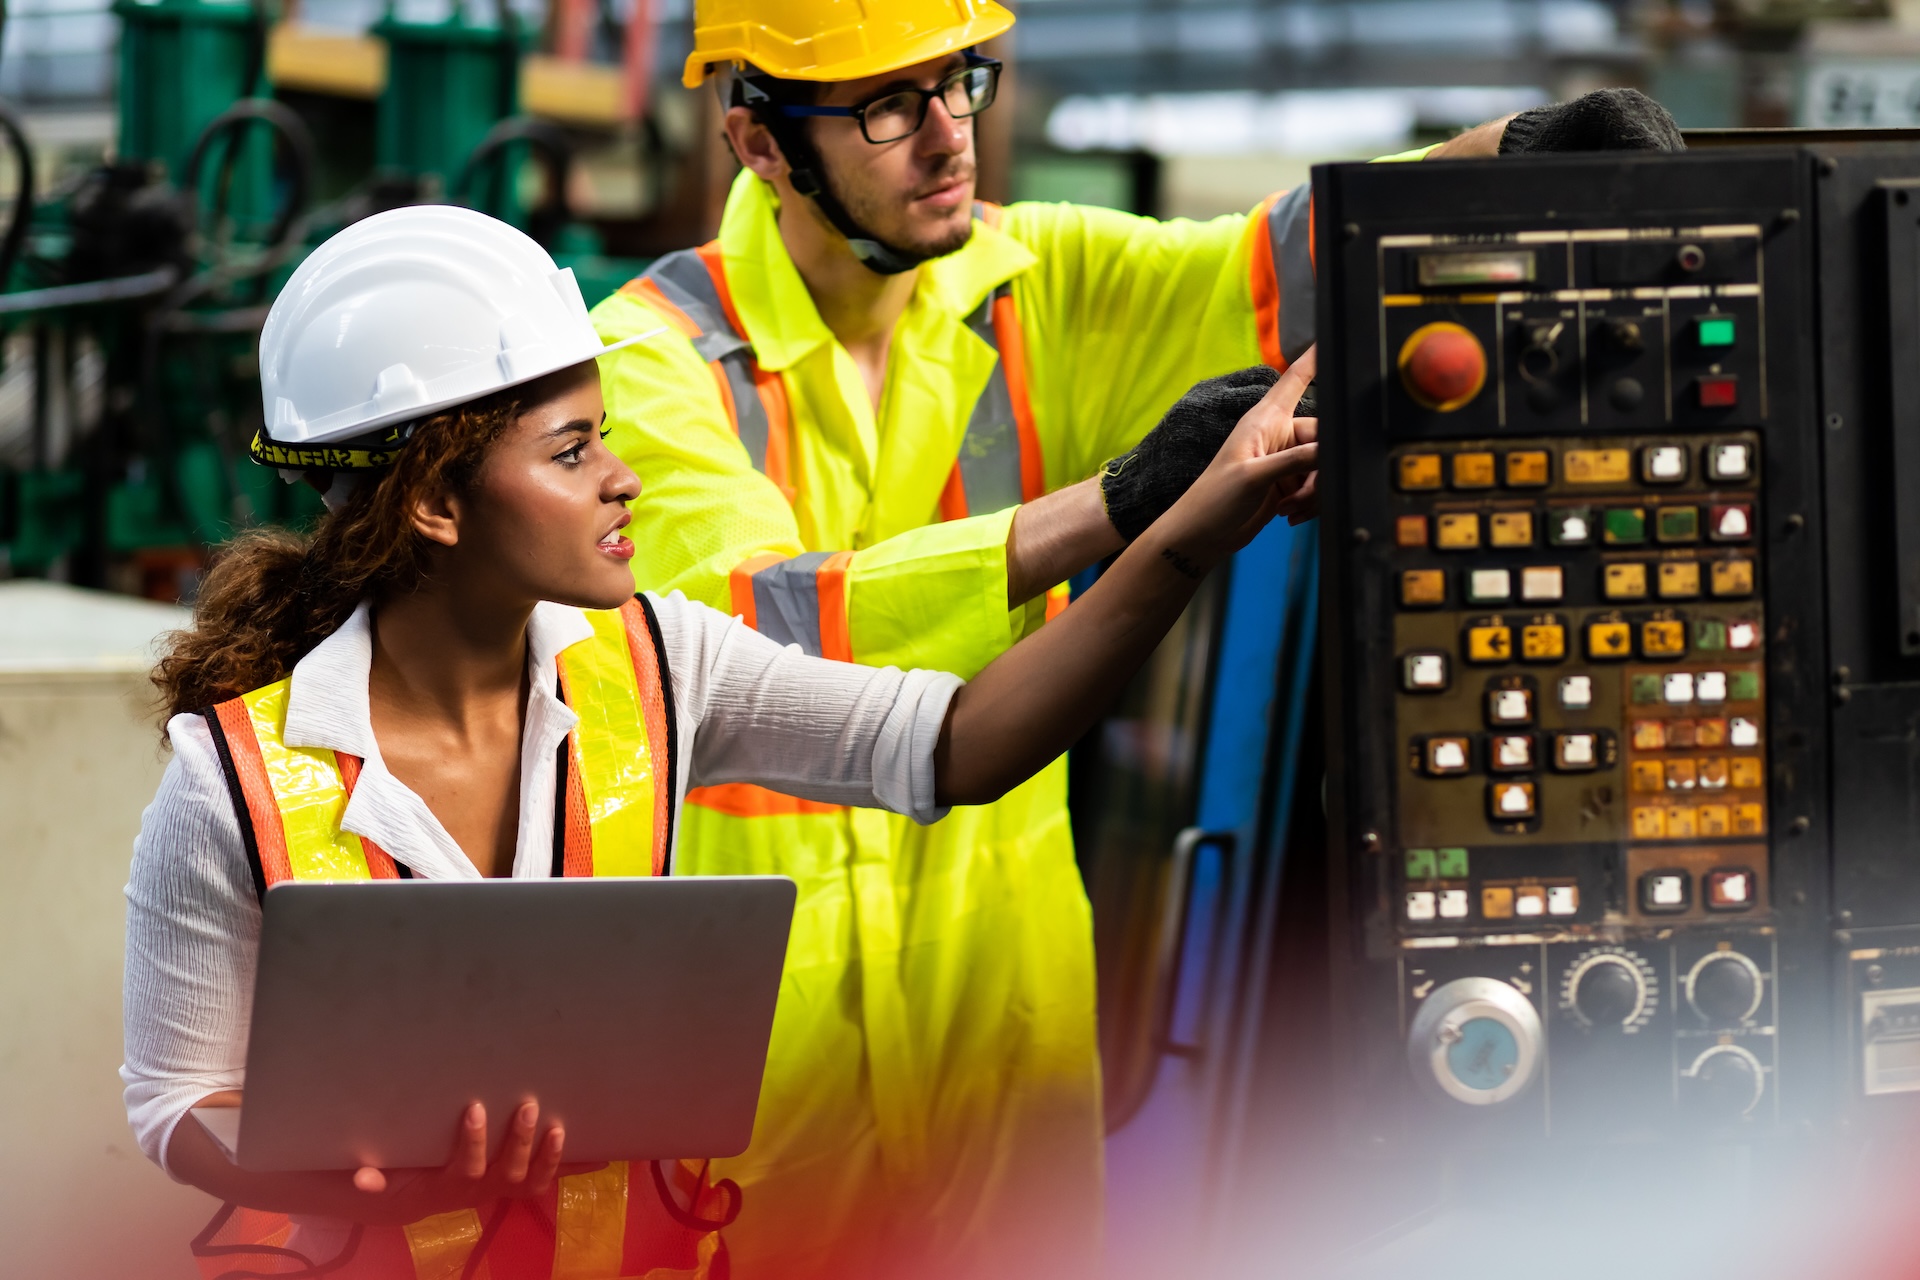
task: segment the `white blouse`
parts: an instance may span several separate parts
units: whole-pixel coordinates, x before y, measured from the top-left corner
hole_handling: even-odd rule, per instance
[[[228,786],[204,719],[183,713],[168,723],[174,753],[133,847],[124,992],[125,1062],[121,1069],[128,1117],[144,1153],[164,1168],[166,1146],[176,1123],[207,1094],[242,1087],[261,914]],[[651,600],[663,635],[678,731],[676,816],[687,787],[749,781],[822,802],[891,809],[927,824],[945,815],[934,803],[934,747],[960,680],[951,674],[860,666],[808,657],[677,593]],[[343,828],[375,841],[421,880],[472,880],[482,878],[420,797],[387,771],[371,728],[368,689],[373,644],[369,605],[363,604],[340,629],[305,656],[292,671],[285,734],[288,745],[331,749],[359,756],[365,764],[342,818]],[[521,753],[521,800],[513,878],[541,879],[551,874],[556,750],[578,718],[556,695],[556,654],[593,633],[581,610],[544,602],[535,609],[528,634],[530,684]]]

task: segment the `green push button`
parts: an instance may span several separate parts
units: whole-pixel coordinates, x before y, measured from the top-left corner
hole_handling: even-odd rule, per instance
[[[1631,679],[1630,693],[1631,701],[1635,704],[1657,704],[1661,702],[1662,681],[1660,674],[1634,674]]]
[[[1698,344],[1703,347],[1733,347],[1736,342],[1735,318],[1731,316],[1711,316],[1701,318],[1697,321],[1696,336]]]
[[[1617,508],[1604,511],[1603,534],[1605,543],[1614,545],[1643,543],[1646,539],[1646,523],[1644,510],[1640,508]]]
[[[1734,701],[1749,701],[1757,699],[1760,693],[1760,677],[1757,671],[1737,671],[1730,673],[1728,684],[1729,698]]]
[[[1468,851],[1464,848],[1442,848],[1437,851],[1437,868],[1439,876],[1445,878],[1464,878],[1469,875]]]
[[[1716,619],[1701,619],[1696,622],[1694,646],[1699,651],[1724,650],[1727,646],[1727,627],[1724,621]]]
[[[1699,540],[1699,512],[1697,507],[1664,507],[1657,510],[1656,518],[1656,533],[1658,540],[1664,543],[1689,542]]]
[[[1436,873],[1435,851],[1429,849],[1410,849],[1405,852],[1406,876],[1408,880],[1423,880],[1435,878]]]

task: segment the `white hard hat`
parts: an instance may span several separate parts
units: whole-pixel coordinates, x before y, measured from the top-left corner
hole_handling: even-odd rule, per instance
[[[576,280],[529,236],[497,219],[454,205],[403,207],[360,220],[324,242],[300,265],[280,292],[262,329],[259,358],[266,426],[254,456],[282,465],[327,466],[326,449],[606,354],[652,334],[605,345],[594,330]]]

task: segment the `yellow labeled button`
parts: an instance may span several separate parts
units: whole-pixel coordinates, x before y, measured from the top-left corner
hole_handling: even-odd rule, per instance
[[[1534,518],[1532,512],[1498,512],[1490,516],[1490,542],[1494,547],[1531,547],[1534,542]]]
[[[1758,835],[1764,833],[1764,806],[1757,803],[1733,805],[1733,830],[1736,835]]]
[[[1586,645],[1588,656],[1594,659],[1624,659],[1630,655],[1632,639],[1631,626],[1624,622],[1602,622],[1587,624]]]
[[[1407,454],[1398,459],[1398,488],[1407,491],[1435,490],[1441,487],[1441,460],[1438,454]]]
[[[1491,489],[1495,483],[1495,460],[1492,452],[1464,452],[1454,455],[1451,461],[1451,485],[1457,489]]]
[[[1634,839],[1661,839],[1666,837],[1666,810],[1651,806],[1634,807],[1631,813],[1631,828]]]
[[[1684,655],[1686,648],[1686,627],[1682,621],[1649,621],[1641,624],[1641,645],[1643,656],[1650,658],[1669,658]]]
[[[1445,570],[1410,570],[1402,572],[1400,590],[1402,606],[1412,608],[1435,607],[1444,604],[1446,596],[1446,577]]]
[[[1439,549],[1446,550],[1477,549],[1480,544],[1480,528],[1478,513],[1448,513],[1437,516],[1436,544]]]
[[[1490,625],[1470,627],[1467,634],[1467,661],[1478,663],[1498,663],[1508,661],[1512,655],[1512,633],[1509,627],[1502,625]]]
[[[1692,806],[1672,806],[1667,813],[1667,839],[1694,839],[1698,834],[1696,809]]]
[[[1408,515],[1397,517],[1395,527],[1395,542],[1397,547],[1408,548],[1426,547],[1428,540],[1428,521],[1425,515]]]
[[[1711,570],[1711,593],[1717,597],[1737,597],[1751,595],[1754,588],[1753,562],[1745,559],[1734,559],[1713,562]]]
[[[1598,450],[1568,450],[1565,456],[1565,478],[1568,484],[1590,485],[1627,483],[1632,477],[1631,451],[1626,449],[1602,449]]]
[[[1692,561],[1665,561],[1658,566],[1658,595],[1664,599],[1685,599],[1697,597],[1700,593],[1701,585],[1700,564]]]
[[[1631,744],[1635,751],[1657,751],[1667,747],[1666,722],[1659,720],[1636,720],[1631,723]]]
[[[1716,748],[1725,745],[1727,737],[1728,723],[1725,718],[1705,718],[1697,722],[1694,745],[1704,748]]]
[[[1745,789],[1755,789],[1763,785],[1763,772],[1761,762],[1757,757],[1737,757],[1729,760],[1729,779],[1731,787]]]
[[[1709,757],[1698,760],[1697,776],[1699,787],[1704,790],[1714,790],[1725,789],[1728,784],[1729,774],[1728,759],[1721,757]]]
[[[1666,789],[1691,791],[1695,788],[1697,779],[1696,763],[1691,759],[1678,759],[1664,762],[1664,781]]]
[[[1606,598],[1612,600],[1627,600],[1644,599],[1647,594],[1647,566],[1642,563],[1618,563],[1605,565],[1603,575],[1603,592]]]
[[[1487,919],[1507,919],[1512,917],[1514,912],[1514,890],[1510,887],[1487,887],[1482,890],[1482,914]]]
[[[1700,837],[1714,838],[1727,836],[1731,831],[1731,817],[1729,807],[1725,805],[1712,804],[1697,806],[1698,829]]]
[[[1565,628],[1557,624],[1528,625],[1522,629],[1522,656],[1525,661],[1542,662],[1558,661],[1565,656]]]
[[[1521,488],[1537,488],[1547,486],[1550,478],[1549,454],[1545,450],[1533,451],[1514,451],[1505,455],[1505,482],[1508,487]]]
[[[1636,793],[1645,794],[1657,794],[1665,790],[1661,767],[1658,761],[1638,760],[1631,763],[1631,790]]]

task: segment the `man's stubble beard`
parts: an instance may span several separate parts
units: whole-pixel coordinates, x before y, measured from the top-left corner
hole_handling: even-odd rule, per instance
[[[820,168],[827,190],[838,201],[855,223],[871,237],[896,254],[930,260],[947,256],[962,249],[972,237],[972,222],[970,206],[966,221],[957,227],[944,231],[935,238],[909,243],[883,230],[887,225],[887,210],[883,201],[864,190],[851,190],[830,165],[823,162]],[[963,176],[973,180],[975,167],[970,161],[947,166],[932,177],[939,178]]]

